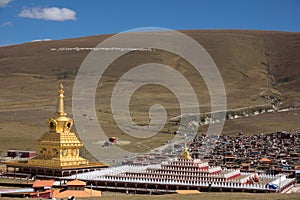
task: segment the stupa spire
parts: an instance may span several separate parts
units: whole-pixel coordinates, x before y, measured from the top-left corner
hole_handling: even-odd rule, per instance
[[[66,113],[64,111],[64,90],[63,85],[64,84],[60,83],[58,89],[58,94],[57,103],[56,114],[60,116],[66,116]]]
[[[191,160],[192,158],[190,154],[189,150],[187,146],[187,145],[186,141],[184,144],[185,144],[183,153],[181,154],[180,158]]]

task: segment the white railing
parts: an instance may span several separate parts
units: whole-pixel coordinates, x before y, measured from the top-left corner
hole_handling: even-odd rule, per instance
[[[245,177],[241,179],[240,180],[239,182],[243,184],[247,182],[249,180],[255,177],[255,173],[247,173],[249,174]]]
[[[224,174],[224,177],[227,179],[235,176],[240,175],[240,170],[235,170],[233,171],[232,171],[226,174]]]
[[[214,173],[223,171],[222,170],[222,168],[218,166],[219,167],[210,167],[208,170],[209,173]]]

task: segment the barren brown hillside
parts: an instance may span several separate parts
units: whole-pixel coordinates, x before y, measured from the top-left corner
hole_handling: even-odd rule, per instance
[[[0,47],[0,151],[4,151],[10,148],[34,149],[33,142],[47,129],[45,121],[55,110],[57,83],[63,82],[66,89],[66,102],[67,112],[71,113],[71,96],[73,83],[78,69],[84,59],[88,55],[89,51],[56,51],[52,48],[69,47],[95,47],[110,35],[102,35],[88,37],[55,41],[34,42],[12,46]],[[256,106],[274,103],[274,98],[279,99],[281,108],[300,107],[300,33],[296,33],[261,31],[234,31],[230,30],[196,31],[181,31],[200,43],[209,53],[219,68],[225,84],[229,109]],[[200,104],[200,108],[202,112],[210,111],[210,100],[208,91],[202,79],[190,65],[181,57],[168,52],[156,51],[155,53],[143,52],[132,52],[116,60],[109,68],[99,82],[96,99],[97,114],[99,122],[108,136],[117,135],[120,139],[131,141],[130,146],[133,150],[159,145],[169,139],[172,135],[164,134],[159,134],[152,139],[138,140],[122,133],[112,118],[110,106],[110,97],[115,84],[124,73],[135,66],[149,62],[166,64],[176,69],[187,78],[197,93]],[[161,86],[148,85],[137,90],[131,100],[131,114],[137,124],[147,124],[149,106],[159,102],[167,108],[169,119],[180,114],[177,100],[171,92]],[[299,120],[299,112],[295,110],[285,115],[275,113],[260,116],[253,124],[251,120],[245,118],[226,122],[224,133],[235,133],[241,131],[252,133],[259,132],[270,132],[280,130],[300,129]],[[163,132],[173,132],[177,127],[167,124]],[[205,127],[201,127],[200,131],[205,133]],[[271,123],[270,119],[275,119]]]

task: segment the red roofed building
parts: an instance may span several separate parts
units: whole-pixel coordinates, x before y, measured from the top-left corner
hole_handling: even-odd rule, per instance
[[[54,180],[38,180],[34,182],[32,187],[35,189],[38,189],[36,190],[43,188],[43,189],[48,188],[52,188],[54,184]]]
[[[86,186],[86,182],[82,181],[75,179],[77,180],[70,181],[66,183],[67,188],[65,189],[56,190],[54,191],[53,196],[55,198],[67,198],[71,196],[78,197],[100,197],[101,195],[101,191],[93,190],[85,188]]]
[[[263,158],[259,161],[262,163],[269,163],[273,161],[267,158]]]
[[[53,193],[53,189],[52,188],[54,184],[54,180],[38,180],[34,182],[32,187],[34,190],[35,191],[29,194],[31,198],[52,198]]]
[[[267,158],[263,158],[259,160],[259,165],[258,169],[265,170],[266,170],[270,169],[272,162],[273,161]]]

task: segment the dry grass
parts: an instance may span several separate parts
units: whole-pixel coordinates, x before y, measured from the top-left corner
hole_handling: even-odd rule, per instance
[[[105,35],[84,38],[55,41],[30,43],[0,48],[0,139],[0,152],[9,149],[21,149],[30,150],[34,149],[34,143],[47,128],[45,121],[55,110],[55,101],[58,82],[63,81],[66,91],[66,102],[67,112],[71,114],[71,92],[76,73],[81,63],[89,52],[83,51],[61,52],[49,51],[54,47],[93,47],[109,36]],[[224,80],[228,101],[228,108],[234,108],[258,105],[268,103],[270,101],[259,96],[262,91],[266,91],[272,94],[280,95],[286,105],[298,105],[300,95],[298,86],[300,82],[299,76],[299,46],[300,34],[273,32],[239,31],[186,31],[187,34],[199,42],[209,53],[216,63]],[[116,60],[109,68],[99,82],[102,86],[97,89],[96,100],[97,115],[100,124],[108,137],[116,136],[123,140],[130,140],[130,144],[122,147],[131,151],[147,150],[165,143],[173,135],[159,134],[152,138],[143,140],[131,137],[122,133],[114,121],[111,113],[110,102],[112,91],[119,78],[128,70],[142,63],[153,62],[165,64],[179,71],[188,79],[198,96],[201,112],[210,111],[210,97],[205,84],[202,79],[188,62],[176,55],[166,52],[157,51],[151,55],[147,52],[133,52]],[[149,106],[159,102],[168,110],[168,119],[178,115],[180,111],[178,103],[173,94],[165,88],[152,85],[148,85],[136,91],[130,102],[131,114],[136,123],[146,125],[149,120],[148,114]],[[264,132],[273,132],[279,130],[299,129],[299,114],[280,114],[276,113],[226,122],[223,134],[233,134],[242,131],[250,134]],[[168,124],[162,131],[172,132],[178,128]],[[205,132],[207,127],[203,126],[199,132]],[[272,70],[268,70],[266,64],[271,65]]]

